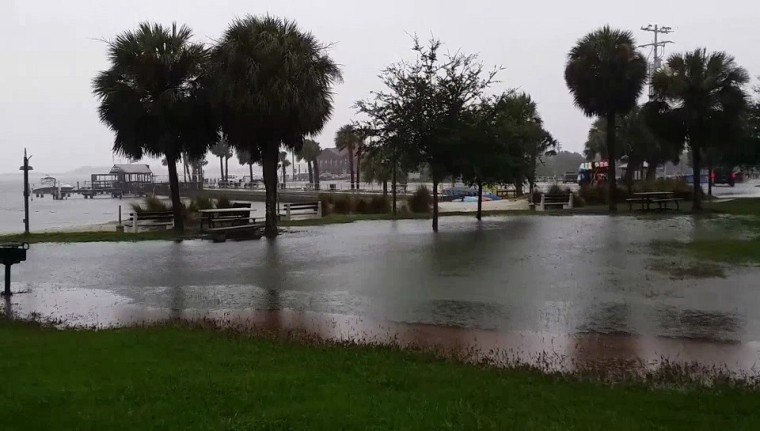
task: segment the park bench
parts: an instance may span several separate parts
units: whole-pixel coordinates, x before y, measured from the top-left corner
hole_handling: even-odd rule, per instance
[[[292,220],[292,217],[297,216],[311,216],[317,218],[322,218],[322,203],[318,200],[317,202],[297,203],[283,203],[284,211],[280,213],[280,217],[284,217],[285,220]]]
[[[661,210],[667,210],[668,208],[668,204],[670,203],[674,203],[676,207],[675,210],[680,210],[680,201],[684,200],[681,198],[664,198],[662,199],[654,199],[653,198],[652,203],[657,203],[658,205],[658,209]]]
[[[537,207],[539,211],[545,211],[547,208],[556,207],[560,209],[573,209],[573,194],[569,193],[556,194],[552,194],[542,193],[540,202]]]
[[[209,228],[204,231],[206,235],[206,239],[210,239],[214,242],[224,242],[228,239],[238,240],[259,239],[263,236],[264,223],[250,223],[246,224]]]
[[[517,197],[517,190],[514,188],[505,188],[503,189],[497,189],[496,192],[496,196],[500,197],[501,198],[508,198],[511,196],[510,195],[515,198]]]
[[[204,232],[204,223],[207,231],[211,229],[237,226],[248,225],[256,222],[256,218],[251,216],[252,209],[250,203],[233,203],[231,208],[223,208],[200,210],[200,230]]]
[[[128,219],[127,226],[131,228],[135,234],[140,226],[145,227],[155,227],[172,228],[174,225],[174,221],[173,212],[169,211],[163,211],[161,212],[148,212],[130,213],[130,218]]]

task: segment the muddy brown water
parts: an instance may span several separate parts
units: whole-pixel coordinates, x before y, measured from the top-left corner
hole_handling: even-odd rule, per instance
[[[306,331],[325,338],[435,346],[456,350],[477,349],[483,357],[497,350],[530,362],[549,355],[570,368],[597,361],[616,360],[656,361],[660,358],[722,366],[749,372],[760,359],[760,268],[727,269],[725,278],[679,279],[651,270],[652,262],[678,266],[680,257],[652,255],[651,241],[737,235],[718,224],[685,216],[654,218],[575,216],[569,217],[493,217],[479,223],[467,217],[443,218],[439,234],[431,233],[429,221],[365,222],[293,230],[274,241],[211,243],[202,241],[33,245],[26,262],[14,267],[13,297],[3,305],[4,312],[23,317],[33,315],[75,326],[114,326],[172,318],[208,317],[273,329]]]

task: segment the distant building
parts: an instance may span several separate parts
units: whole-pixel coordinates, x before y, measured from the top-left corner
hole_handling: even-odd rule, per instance
[[[338,176],[347,175],[349,174],[349,159],[348,152],[344,150],[340,151],[335,148],[324,148],[318,157],[320,175],[327,174]]]
[[[153,174],[148,164],[117,164],[112,167],[109,174],[116,176],[116,181],[127,184],[149,184],[153,182]]]

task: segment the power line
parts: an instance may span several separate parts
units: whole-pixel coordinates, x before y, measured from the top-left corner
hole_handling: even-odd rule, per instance
[[[642,26],[640,30],[653,33],[653,42],[639,46],[639,48],[652,48],[652,60],[649,64],[648,79],[649,77],[649,94],[650,100],[653,96],[653,91],[651,79],[653,75],[662,65],[665,45],[675,43],[670,40],[660,40],[660,35],[665,35],[673,32],[672,28],[668,26],[660,26],[657,24],[648,24],[646,27]]]

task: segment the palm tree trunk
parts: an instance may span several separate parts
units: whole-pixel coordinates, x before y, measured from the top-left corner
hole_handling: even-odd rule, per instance
[[[359,189],[361,181],[360,182],[361,162],[361,150],[357,150],[356,171],[356,188]]]
[[[647,168],[646,175],[646,180],[648,181],[652,181],[656,179],[657,166],[658,165],[651,162],[648,162],[649,164]]]
[[[438,179],[436,175],[433,175],[433,214],[432,227],[434,232],[438,232]]]
[[[701,146],[696,142],[692,142],[692,156],[693,178],[693,211],[699,211],[702,209],[701,188]]]
[[[320,177],[319,179],[320,174],[319,167],[319,163],[317,159],[313,159],[314,178],[315,189],[320,191]]]
[[[248,163],[249,167],[249,181],[251,184],[251,188],[253,188],[253,176],[252,163]]]
[[[382,183],[383,189],[383,197],[386,198],[387,198],[388,192],[388,181],[387,179],[383,179]]]
[[[480,221],[482,218],[482,201],[483,187],[483,183],[479,181],[478,186],[478,203],[476,219]]]
[[[712,197],[712,193],[713,179],[712,181],[713,175],[713,170],[712,163],[711,159],[708,163],[708,196]]]
[[[266,217],[264,234],[268,238],[272,238],[276,237],[278,233],[277,228],[277,183],[278,143],[270,143],[265,146],[265,151],[262,155],[262,163],[263,177],[266,193],[265,201],[266,211]]]
[[[628,164],[626,169],[625,180],[628,195],[631,195],[632,191],[632,186],[633,178],[635,170],[632,168],[634,168],[634,164],[630,158],[629,159]]]
[[[348,155],[349,161],[348,159],[350,178],[350,188],[352,191],[355,187],[354,178],[355,180],[354,173],[354,158],[353,151],[350,147],[348,150]]]
[[[286,187],[286,167],[283,160],[283,162],[281,167],[282,173],[282,188],[285,189]]]
[[[176,158],[166,155],[169,174],[169,179],[170,191],[174,221],[174,228],[176,232],[183,232],[184,230],[183,210],[180,195],[179,185],[178,183],[177,162]]]
[[[229,181],[229,177],[228,164],[229,158],[227,157],[225,157],[225,181]]]
[[[313,169],[311,161],[307,161],[307,165],[309,182],[313,187],[314,184]]]
[[[392,211],[394,218],[397,214],[397,168],[395,160],[392,169]]]
[[[219,156],[220,164],[220,172],[221,170],[220,179],[222,181],[224,181],[224,171],[223,156]]]
[[[615,124],[616,116],[614,112],[607,115],[607,135],[606,139],[608,156],[609,169],[608,178],[608,190],[609,212],[613,213],[617,212],[617,191],[615,145]]]

